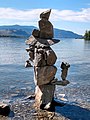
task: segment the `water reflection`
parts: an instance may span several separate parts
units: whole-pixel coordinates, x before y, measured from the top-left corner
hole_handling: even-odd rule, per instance
[[[90,50],[90,41],[86,40],[84,40],[84,49],[86,50]]]

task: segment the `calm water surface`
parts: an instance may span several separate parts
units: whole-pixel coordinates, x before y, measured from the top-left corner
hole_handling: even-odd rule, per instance
[[[82,39],[61,39],[60,43],[53,45],[52,48],[55,52],[57,56],[57,61],[55,65],[57,66],[58,70],[56,76],[59,80],[61,79],[60,76],[61,72],[60,65],[62,61],[64,61],[70,63],[71,67],[70,67],[67,79],[71,82],[70,83],[69,85],[65,87],[58,86],[57,85],[55,94],[57,98],[60,98],[60,94],[65,94],[66,99],[70,102],[83,102],[90,103],[90,43],[89,41],[85,41]],[[25,45],[25,39],[11,38],[0,38],[0,100],[9,101],[7,102],[12,102],[18,99],[23,98],[32,93],[33,93],[34,89],[33,74],[33,68],[25,68],[24,66],[25,62],[28,58],[29,57],[27,52],[25,50],[26,47],[29,47]]]

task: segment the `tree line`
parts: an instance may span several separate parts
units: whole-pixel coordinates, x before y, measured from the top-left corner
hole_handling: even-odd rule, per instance
[[[85,40],[90,40],[90,30],[86,30],[84,37]]]

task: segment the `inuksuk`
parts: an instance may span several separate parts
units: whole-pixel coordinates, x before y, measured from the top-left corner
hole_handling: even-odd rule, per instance
[[[28,40],[26,40],[26,44],[29,45],[29,48],[26,49],[29,54],[30,58],[28,59],[31,60],[33,62],[34,70],[34,75],[35,89],[35,106],[38,108],[45,109],[49,109],[51,107],[53,98],[54,98],[55,86],[58,85],[67,85],[69,82],[67,80],[61,81],[57,81],[57,78],[56,80],[55,76],[57,69],[55,65],[54,65],[57,59],[57,57],[55,53],[50,46],[54,44],[59,42],[61,40],[57,40],[52,37],[54,37],[53,26],[51,22],[50,23],[49,18],[51,11],[51,9],[41,13],[40,16],[40,21],[38,22],[39,28],[40,29],[34,29],[31,36],[30,36]]]

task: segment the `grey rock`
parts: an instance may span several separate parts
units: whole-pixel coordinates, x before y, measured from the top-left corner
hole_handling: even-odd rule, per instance
[[[34,29],[32,33],[33,36],[35,37],[39,37],[40,31],[36,29]]]
[[[34,61],[34,66],[41,67],[46,65],[45,57],[45,53],[44,53],[43,49],[39,49],[35,48]]]
[[[29,51],[29,54],[30,58],[29,58],[32,62],[34,59],[34,52],[33,51]]]
[[[38,22],[40,31],[40,38],[48,39],[49,38],[53,38],[53,26],[50,21],[48,21],[51,11],[51,9],[47,11],[41,13],[40,16],[41,20]]]
[[[30,45],[28,49],[27,47],[26,50],[27,52],[32,51],[33,52],[35,48],[35,45]]]
[[[35,48],[35,54],[34,59],[35,57],[34,62],[34,66],[36,66],[40,67],[41,65],[41,67],[46,65],[47,67],[49,65],[50,66],[54,64],[55,64],[57,58],[55,53],[51,48],[47,46],[43,46],[42,44],[37,44],[37,48]],[[43,48],[42,49],[42,47],[43,47]],[[37,49],[38,48],[40,49]]]
[[[36,85],[43,85],[49,83],[51,82],[49,81],[52,81],[54,79],[57,69],[55,66],[46,66],[42,67],[34,67],[34,73],[35,71],[34,80]]]
[[[53,45],[61,41],[58,39],[51,38],[53,39],[47,39],[47,41],[49,45]]]
[[[43,45],[41,46],[45,46],[48,47],[57,43],[61,41],[57,39],[53,39],[49,38],[51,39],[47,38],[49,39],[41,38],[37,38],[37,41]]]
[[[37,39],[32,35],[24,42],[28,45],[35,45],[35,44],[37,41]]]
[[[51,8],[50,10],[45,11],[40,14],[40,18],[43,19],[41,18],[46,18],[48,20],[51,12]]]
[[[50,46],[46,39],[43,39],[37,38],[37,44],[36,42],[35,47],[39,49],[40,48],[46,48]]]
[[[0,115],[7,116],[9,115],[10,111],[10,107],[6,104],[0,102]]]
[[[53,30],[53,26],[50,21],[46,20],[47,19],[43,19],[39,21],[39,25],[40,33],[40,38],[45,38],[46,39],[53,38],[53,33],[54,35]]]
[[[66,86],[67,85],[70,83],[68,80],[63,80],[65,81],[52,81],[51,84],[56,85]]]
[[[30,50],[30,48],[26,48],[26,51],[29,52]]]
[[[35,29],[33,30],[32,34],[26,42],[27,45],[29,45],[29,49],[26,49],[29,54],[30,58],[29,58],[34,64],[34,81],[36,86],[35,95],[35,106],[39,108],[49,109],[51,106],[52,101],[54,97],[55,86],[57,81],[54,80],[57,69],[54,65],[57,59],[57,57],[55,53],[49,46],[59,42],[60,40],[53,39],[54,34],[53,30],[53,26],[51,22],[49,21],[48,20],[51,12],[51,8],[50,10],[43,12],[40,15],[41,20],[38,22],[39,26],[39,30]],[[60,84],[62,83],[57,83]]]
[[[29,60],[28,59],[25,63],[25,68],[29,67],[33,67],[32,66]]]
[[[44,109],[49,109],[49,108],[51,105],[51,103],[54,97],[55,85],[52,85],[48,84],[50,85],[45,85],[37,86],[35,91],[35,95],[36,105],[37,106],[39,107],[44,105]]]
[[[61,76],[62,80],[66,80],[67,75],[68,73],[68,69],[70,66],[70,64],[64,62],[63,61],[61,65],[62,71]]]
[[[51,65],[55,64],[55,63],[57,59],[57,57],[55,53],[52,49],[46,49],[46,53],[47,59],[46,57],[47,63],[47,65]]]

